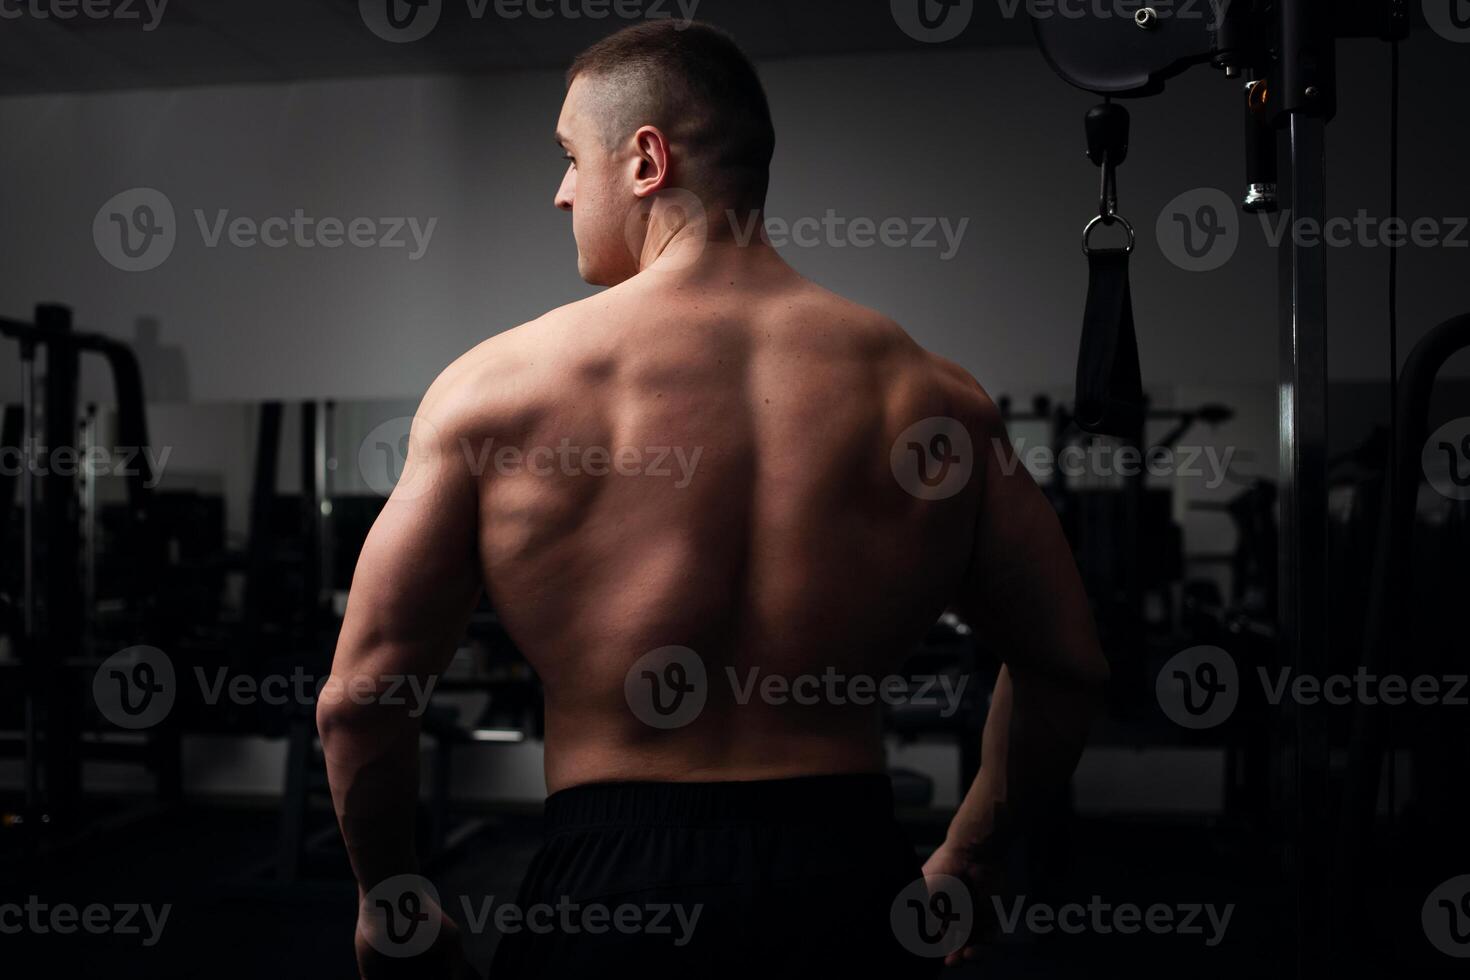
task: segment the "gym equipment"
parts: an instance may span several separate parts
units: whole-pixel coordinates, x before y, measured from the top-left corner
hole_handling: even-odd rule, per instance
[[[1085,120],[1089,159],[1101,169],[1099,213],[1089,221],[1082,232],[1082,249],[1089,263],[1089,282],[1076,378],[1075,422],[1087,432],[1130,439],[1138,445],[1148,404],[1143,392],[1127,264],[1135,243],[1134,229],[1117,211],[1116,169],[1127,158],[1129,115],[1123,107],[1107,101],[1089,111]],[[1109,226],[1120,223],[1128,236],[1125,247],[1099,248],[1091,245],[1091,237],[1097,225]]]
[[[1411,607],[1416,578],[1412,557],[1422,475],[1420,455],[1428,437],[1430,396],[1441,369],[1455,353],[1470,347],[1470,316],[1470,312],[1440,323],[1419,342],[1407,357],[1398,387],[1393,450],[1388,476],[1392,488],[1381,508],[1361,667],[1374,677],[1396,672],[1418,677],[1414,643],[1403,643],[1404,639],[1433,633],[1416,627]],[[1390,736],[1389,710],[1379,703],[1355,703],[1343,800],[1344,817],[1337,836],[1334,917],[1348,937],[1363,916],[1366,876],[1346,872],[1360,869],[1362,856],[1367,853],[1378,808],[1385,753],[1398,741]],[[1412,777],[1424,786],[1433,783],[1433,795],[1442,802],[1436,816],[1451,823],[1443,839],[1455,840],[1470,801],[1464,780],[1463,755],[1465,724],[1441,708],[1435,720],[1416,735],[1424,764],[1412,766]],[[1443,761],[1423,754],[1425,744],[1460,761],[1460,773],[1446,773]],[[1453,651],[1464,649],[1457,636],[1440,637]]]
[[[989,698],[1001,665],[991,652],[978,650],[972,630],[953,613],[945,613],[931,626],[923,641],[910,653],[899,674],[928,679],[947,677],[960,693],[956,704],[950,705],[930,691],[922,701],[904,699],[884,706],[884,731],[907,744],[922,741],[953,742],[958,754],[958,787],[971,786],[980,767],[980,737],[988,712]],[[933,780],[906,770],[894,770],[901,773],[897,781],[907,795],[901,797],[900,805],[929,806]]]
[[[1127,474],[1101,475],[1084,483],[1070,479],[1065,467],[1055,466],[1040,486],[1058,514],[1096,609],[1106,648],[1131,649],[1146,630],[1174,627],[1174,604],[1168,587],[1182,578],[1184,562],[1182,531],[1173,518],[1173,490],[1150,486],[1142,465]],[[1188,409],[1152,409],[1144,398],[1134,435],[1123,443],[1135,449],[1148,442],[1147,454],[1139,450],[1139,460],[1162,450],[1171,450],[1198,423],[1216,427],[1234,418],[1234,409],[1214,403]],[[1004,422],[1047,422],[1051,459],[1060,460],[1065,449],[1095,436],[1066,405],[1054,405],[1044,396],[1034,397],[1030,413],[1014,412],[1011,398],[1002,394],[997,402]],[[1175,426],[1158,439],[1145,439],[1144,422],[1173,422]],[[1110,628],[1119,629],[1124,635],[1110,635]]]
[[[1162,18],[1153,7],[1140,7],[1132,21],[1096,11],[1075,17],[1032,17],[1035,34],[1047,62],[1069,83],[1096,94],[1117,98],[1148,96],[1161,91],[1168,78],[1207,61],[1244,85],[1246,188],[1241,207],[1251,212],[1289,206],[1295,218],[1321,224],[1325,216],[1325,129],[1336,109],[1336,39],[1376,38],[1393,43],[1394,113],[1391,174],[1396,196],[1397,43],[1409,34],[1406,0],[1255,0],[1214,7],[1219,20]],[[1283,658],[1298,674],[1324,676],[1329,666],[1326,302],[1325,246],[1295,239],[1280,254],[1280,449],[1281,453],[1279,621]],[[1335,902],[1310,891],[1333,878],[1333,850],[1328,833],[1332,807],[1329,733],[1323,710],[1299,705],[1292,708],[1296,756],[1294,825],[1289,828],[1288,866],[1294,871],[1297,900],[1300,974],[1315,972],[1352,948],[1333,936]],[[1386,579],[1374,593],[1401,583],[1408,530],[1402,516],[1418,485],[1405,482],[1418,466],[1402,457],[1419,449],[1399,442],[1386,514],[1401,515],[1387,522],[1379,544]],[[1370,771],[1372,737],[1361,735],[1354,787],[1358,842],[1377,798],[1378,769]],[[1369,662],[1379,662],[1389,610],[1376,616]],[[1424,365],[1437,362],[1426,353],[1406,371],[1406,384],[1423,384]],[[1403,417],[1419,407],[1405,394],[1396,407],[1395,430],[1414,424]],[[1442,329],[1437,344],[1448,346],[1455,328]],[[1394,266],[1390,265],[1390,310],[1394,305]],[[1390,312],[1390,342],[1397,336]],[[1338,861],[1357,852],[1344,849]]]
[[[1264,624],[1274,624],[1276,619],[1277,587],[1277,530],[1274,512],[1277,499],[1276,486],[1271,480],[1257,479],[1247,488],[1226,503],[1194,501],[1189,504],[1191,510],[1223,512],[1228,515],[1236,529],[1236,546],[1229,557],[1231,576],[1231,606],[1238,613],[1245,614]]]
[[[135,562],[129,598],[138,618],[129,631],[138,643],[149,643],[158,560],[150,525],[152,482],[141,374],[131,347],[110,337],[74,331],[70,308],[48,303],[36,308],[34,324],[0,318],[0,335],[20,341],[24,430],[19,434],[12,414],[8,430],[22,442],[22,612],[16,637],[24,688],[25,824],[67,826],[77,817],[81,785],[80,692],[85,689],[70,672],[77,666],[94,667],[83,639],[88,614],[83,571],[83,540],[78,484],[87,469],[65,455],[77,452],[79,431],[78,388],[81,355],[101,354],[110,369],[117,399],[119,443],[137,452],[125,475],[131,521],[124,541]],[[159,770],[159,793],[167,801],[179,797],[178,732],[166,723],[150,730],[137,759]],[[37,349],[45,349],[44,413],[37,411]],[[87,746],[113,757],[131,758],[126,746],[91,744]]]

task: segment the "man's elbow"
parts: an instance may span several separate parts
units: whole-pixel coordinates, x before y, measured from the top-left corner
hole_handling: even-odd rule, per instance
[[[381,730],[391,725],[390,711],[385,711],[377,696],[376,684],[369,683],[367,678],[359,676],[348,679],[334,672],[318,695],[315,713],[317,729],[324,751],[331,752],[333,746],[347,743],[365,734]]]
[[[354,729],[359,728],[362,722],[361,707],[343,699],[326,696],[327,688],[318,698],[315,714],[317,733],[325,753],[330,754],[335,746],[344,741]]]

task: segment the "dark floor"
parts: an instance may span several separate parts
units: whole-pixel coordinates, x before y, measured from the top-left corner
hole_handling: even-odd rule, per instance
[[[98,977],[123,978],[353,978],[354,889],[340,853],[326,849],[313,860],[308,879],[286,886],[273,879],[277,811],[266,806],[193,805],[134,821],[124,820],[41,859],[15,827],[0,832],[0,903],[22,901],[32,894],[51,904],[172,904],[161,940],[148,947],[140,935],[0,935],[0,963],[7,978]],[[1012,935],[990,945],[983,960],[945,975],[1036,980],[1126,971],[1129,976],[1249,977],[1254,980],[1295,975],[1289,890],[1269,859],[1256,856],[1247,836],[1209,824],[1078,820],[1070,831],[1019,861],[1015,892],[1029,904],[1087,903],[1095,895],[1112,903],[1235,906],[1221,942],[1210,946],[1205,935],[1118,934]],[[526,810],[487,813],[484,826],[430,874],[449,908],[462,896],[512,895],[537,843],[538,813]],[[469,958],[482,971],[487,968],[497,935],[467,935]],[[923,841],[938,823],[913,820],[911,836]],[[98,808],[99,819],[126,816],[120,803]]]

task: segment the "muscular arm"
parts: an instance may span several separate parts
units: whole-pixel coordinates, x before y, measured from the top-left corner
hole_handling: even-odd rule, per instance
[[[417,871],[413,829],[418,792],[418,749],[421,717],[430,686],[451,658],[482,587],[477,552],[477,490],[458,444],[448,405],[453,395],[438,383],[425,398],[416,417],[402,477],[367,538],[356,569],[328,685],[318,703],[317,718],[335,810],[362,893],[389,877]]]
[[[981,395],[983,446],[977,441],[985,486],[971,567],[956,608],[972,625],[978,638],[1003,660],[983,736],[981,770],[952,822],[945,846],[987,861],[1006,847],[1010,831],[1063,792],[1080,755],[1108,674],[1080,577],[1055,512],[1015,455],[994,406]]]

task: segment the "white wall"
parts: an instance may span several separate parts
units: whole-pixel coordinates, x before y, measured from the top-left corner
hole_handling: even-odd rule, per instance
[[[0,240],[0,312],[25,317],[38,299],[70,302],[84,325],[128,338],[140,317],[158,318],[158,343],[185,354],[186,380],[152,371],[158,397],[206,400],[277,397],[416,398],[441,366],[482,338],[591,292],[576,278],[569,220],[550,204],[563,167],[550,138],[563,90],[556,72],[469,77],[406,78],[0,99],[6,149],[0,164],[7,230]],[[1082,113],[1096,100],[1063,84],[1028,47],[780,61],[764,67],[780,136],[770,211],[775,218],[942,218],[970,221],[957,258],[942,262],[937,249],[790,247],[786,253],[806,274],[898,318],[925,344],[962,362],[994,390],[1017,393],[1070,380],[1086,286],[1077,235],[1096,202],[1096,170],[1082,157]],[[1153,383],[1220,385],[1272,383],[1276,372],[1274,253],[1248,225],[1235,258],[1215,273],[1189,273],[1168,262],[1151,233],[1161,209],[1181,192],[1209,185],[1237,194],[1243,157],[1234,85],[1209,69],[1195,69],[1158,98],[1132,103],[1134,140],[1120,179],[1122,210],[1141,230],[1134,289],[1145,373]],[[1470,102],[1443,89],[1470,65],[1470,48],[1428,34],[1405,48],[1402,214],[1441,217],[1470,213],[1462,166],[1470,136]],[[1329,211],[1351,217],[1361,205],[1380,217],[1386,209],[1386,55],[1380,45],[1354,42],[1342,45],[1343,107],[1330,132]],[[298,207],[314,218],[409,217],[438,222],[424,258],[410,262],[406,249],[205,248],[193,213],[289,217]],[[1383,288],[1385,249],[1332,250],[1332,369],[1341,377],[1374,377],[1385,364]],[[104,262],[92,241],[93,218],[112,194],[141,185],[163,191],[178,212],[179,240],[170,258],[154,271],[125,274]],[[1402,250],[1404,350],[1421,330],[1468,305],[1462,279],[1470,249]],[[13,395],[16,372],[0,370],[0,395]]]

